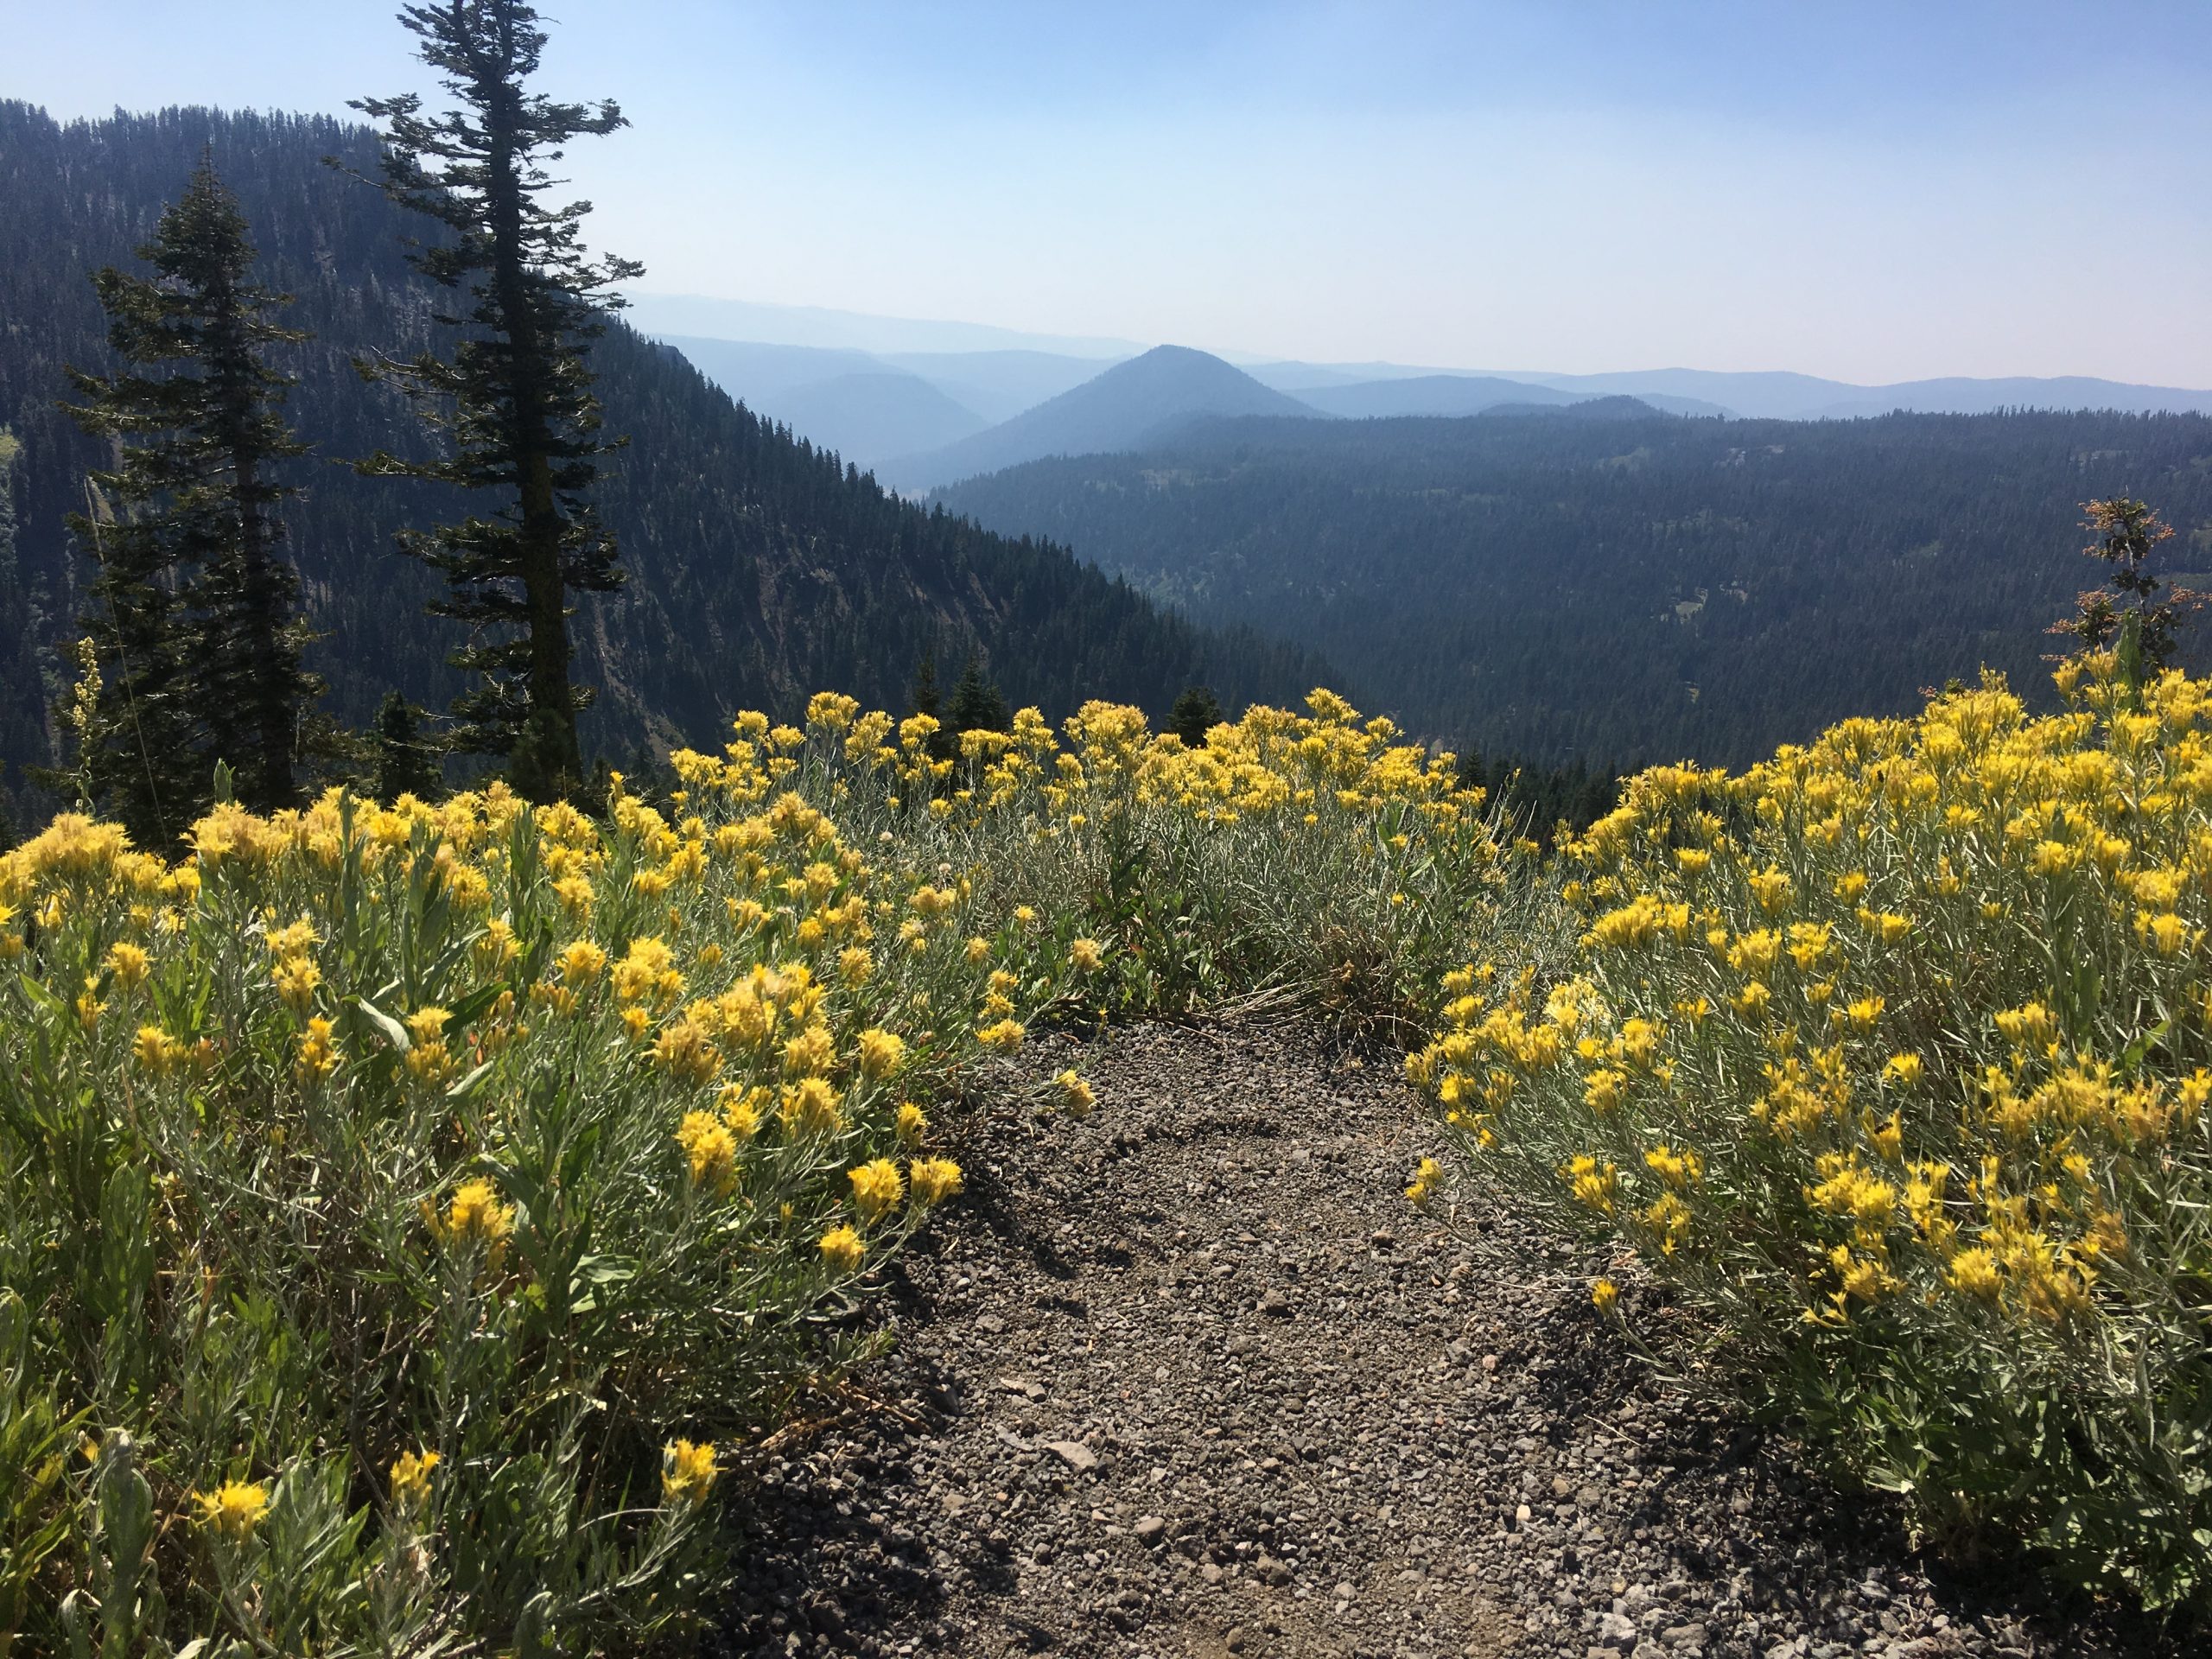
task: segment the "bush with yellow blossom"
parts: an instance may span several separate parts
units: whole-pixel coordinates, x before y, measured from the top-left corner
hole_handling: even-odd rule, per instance
[[[0,1153],[10,1174],[0,1238],[0,1456],[9,1535],[48,1540],[37,1554],[0,1556],[0,1607],[30,1647],[468,1649],[636,1648],[700,1617],[714,1589],[711,1514],[720,1472],[795,1399],[873,1351],[825,1319],[963,1180],[931,1123],[964,1095],[1017,1088],[1079,1112],[1092,1098],[1079,1074],[1027,1081],[1018,1061],[1031,1027],[1264,993],[1301,995],[1345,1020],[1402,1028],[1473,924],[1513,903],[1507,860],[1449,765],[1321,692],[1303,714],[1257,709],[1192,751],[1123,708],[1088,704],[1058,736],[1033,710],[938,759],[931,727],[817,696],[802,728],[744,714],[720,753],[674,755],[680,787],[656,804],[615,787],[603,816],[525,804],[498,785],[434,805],[330,795],[269,818],[221,806],[176,849],[136,849],[117,827],[67,814],[0,861]],[[159,1599],[109,1597],[124,1581],[161,1585]]]
[[[2151,1605],[2212,1602],[2212,1319],[2205,1279],[2212,1185],[2212,684],[2171,674],[2134,695],[2106,657],[2063,669],[2065,712],[2034,719],[1999,680],[1936,697],[1916,720],[1853,720],[1738,777],[1681,766],[1650,769],[1565,855],[1582,944],[1567,971],[1467,968],[1447,979],[1440,1029],[1408,1064],[1480,1159],[1505,1166],[1518,1192],[1632,1246],[1705,1317],[1716,1353],[1759,1399],[1861,1478],[1907,1493],[1936,1536],[2015,1533],[2085,1585],[2127,1587]]]

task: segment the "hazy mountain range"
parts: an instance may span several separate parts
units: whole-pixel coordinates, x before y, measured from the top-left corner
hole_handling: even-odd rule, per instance
[[[1929,379],[1868,386],[1786,372],[1741,373],[1678,368],[1574,376],[1542,371],[1487,372],[1380,362],[1343,364],[1255,360],[1169,346],[1147,353],[1129,341],[1032,334],[985,325],[885,318],[849,312],[682,296],[634,296],[633,321],[680,350],[710,379],[764,416],[904,490],[919,491],[1048,455],[1114,452],[1144,447],[1191,421],[1222,415],[1296,414],[1341,418],[1454,417],[1564,406],[1595,398],[1632,397],[1662,413],[1694,416],[1796,420],[1859,418],[1893,412],[1979,413],[2004,409],[2094,409],[2134,412],[2212,412],[2212,391],[2122,383],[2087,377]]]

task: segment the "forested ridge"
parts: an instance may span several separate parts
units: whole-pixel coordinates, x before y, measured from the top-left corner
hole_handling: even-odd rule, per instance
[[[940,491],[939,501],[995,530],[1050,537],[1205,623],[1245,623],[1319,651],[1410,728],[1481,752],[1618,767],[1687,756],[1738,764],[1847,715],[1910,712],[1925,688],[1997,667],[2033,699],[2048,700],[2042,658],[2057,645],[2043,633],[2101,573],[2080,557],[2082,502],[2109,495],[2147,498],[2182,531],[2166,548],[2171,569],[2212,569],[2212,418],[2038,411],[1808,423],[1674,419],[1578,421],[1571,413],[1357,422],[1246,420],[1212,423],[1152,452],[1040,461]]]
[[[304,493],[285,512],[329,710],[359,726],[390,688],[442,707],[458,685],[445,661],[461,631],[421,613],[438,579],[393,550],[394,531],[489,505],[430,485],[357,476],[347,462],[376,451],[422,454],[423,430],[397,391],[364,383],[353,359],[421,352],[432,334],[433,289],[406,264],[404,238],[423,230],[363,179],[377,161],[367,130],[325,118],[176,110],[62,125],[23,102],[0,102],[0,190],[10,230],[0,245],[0,426],[12,433],[13,551],[0,527],[0,762],[10,776],[56,758],[49,706],[69,675],[60,649],[76,634],[88,563],[62,526],[103,451],[66,416],[64,366],[105,368],[105,321],[86,273],[105,264],[128,268],[207,147],[247,215],[264,283],[296,296],[283,320],[312,336],[272,359],[301,380],[285,409],[311,452],[290,468]],[[583,601],[573,620],[582,681],[600,690],[585,721],[586,748],[621,762],[650,741],[709,743],[740,706],[794,713],[808,690],[829,685],[896,709],[925,653],[954,668],[972,651],[1010,698],[1062,714],[1089,696],[1135,701],[1160,713],[1186,683],[1209,681],[1230,701],[1294,698],[1329,672],[1311,657],[1244,636],[1210,636],[1048,545],[1001,537],[886,495],[871,479],[734,404],[682,359],[617,324],[591,354],[609,433],[629,437],[595,491],[628,576],[620,591]]]

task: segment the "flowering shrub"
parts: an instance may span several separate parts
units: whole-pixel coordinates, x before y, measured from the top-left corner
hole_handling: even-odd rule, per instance
[[[1010,1086],[1004,1060],[1033,1021],[1287,989],[1354,1017],[1403,1018],[1470,923],[1507,903],[1506,861],[1449,768],[1320,693],[1303,716],[1257,709],[1198,751],[1149,734],[1135,711],[1092,704],[1070,722],[1065,750],[1034,712],[933,760],[932,728],[817,696],[802,730],[746,714],[722,753],[674,756],[683,788],[662,811],[618,789],[603,821],[491,788],[435,806],[329,797],[269,819],[220,807],[174,863],[79,815],[60,817],[0,865],[0,1649],[161,1651],[204,1635],[221,1651],[627,1649],[697,1611],[714,1571],[707,1512],[731,1447],[868,1351],[836,1320],[859,1282],[963,1180],[933,1139],[930,1112],[964,1090]],[[1092,1090],[1071,1071],[1038,1086],[1039,1103],[1085,1112]]]
[[[1532,1198],[1627,1244],[1699,1311],[1747,1385],[1861,1477],[1908,1493],[1931,1529],[2014,1530],[2050,1551],[2080,1583],[2131,1587],[2153,1606],[2212,1598],[2212,1147],[2208,1145],[2212,1010],[2203,931],[2212,911],[2212,685],[2169,674],[2136,698],[2107,656],[2061,671],[2069,711],[2032,721],[1999,681],[1935,699],[1917,720],[1850,721],[1742,775],[1661,766],[1632,780],[1622,806],[1572,847],[1567,896],[1585,925],[1573,970],[1551,976],[1484,966],[1450,976],[1439,1034],[1408,1062],[1479,1157],[1505,1164]],[[1594,1296],[1611,1313],[1619,1293],[1609,1280]]]

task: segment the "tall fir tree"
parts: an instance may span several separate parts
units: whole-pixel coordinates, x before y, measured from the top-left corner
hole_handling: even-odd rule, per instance
[[[1190,748],[1205,747],[1210,729],[1226,720],[1225,711],[1211,686],[1192,685],[1185,687],[1178,696],[1170,711],[1168,728]]]
[[[913,713],[939,718],[942,711],[942,701],[933,652],[925,652],[918,666],[909,696]]]
[[[304,453],[278,410],[293,381],[267,363],[268,350],[306,338],[272,318],[289,299],[250,280],[255,257],[243,213],[205,154],[182,196],[161,217],[154,239],[138,251],[153,277],[105,268],[92,277],[109,323],[109,344],[124,367],[106,376],[69,371],[82,403],[69,409],[80,427],[116,446],[115,465],[90,474],[86,513],[72,516],[71,530],[96,566],[83,619],[105,688],[100,716],[82,733],[81,773],[141,837],[164,843],[209,804],[215,762],[229,765],[238,799],[263,812],[296,803],[302,719],[321,686],[304,669],[296,574],[283,554],[280,504],[297,492],[276,478],[277,464]]]
[[[602,456],[617,446],[603,440],[586,351],[620,300],[610,289],[642,274],[642,265],[616,257],[591,260],[581,242],[588,201],[549,206],[545,194],[559,183],[544,168],[576,137],[607,135],[627,124],[614,104],[562,104],[528,89],[547,39],[532,7],[518,0],[447,0],[402,8],[399,18],[458,107],[426,115],[416,95],[359,100],[354,106],[383,124],[383,188],[395,201],[441,222],[452,235],[410,256],[419,270],[467,302],[438,321],[461,332],[450,353],[361,365],[414,395],[425,422],[445,438],[442,459],[410,463],[381,452],[361,464],[372,474],[429,479],[503,497],[494,513],[401,537],[405,549],[445,573],[449,591],[431,610],[469,626],[472,640],[449,660],[482,679],[454,702],[455,747],[507,756],[513,783],[539,800],[575,791],[584,777],[575,718],[589,694],[572,683],[568,594],[610,591],[620,582],[615,543],[587,498]]]
[[[438,746],[423,730],[420,711],[396,690],[388,693],[380,707],[372,733],[370,747],[373,768],[372,786],[378,799],[389,803],[408,794],[427,801],[435,801],[443,794],[443,777]]]
[[[944,722],[947,732],[955,738],[970,730],[1006,731],[1011,725],[1011,711],[1004,696],[983,670],[976,656],[969,655],[946,707]]]

